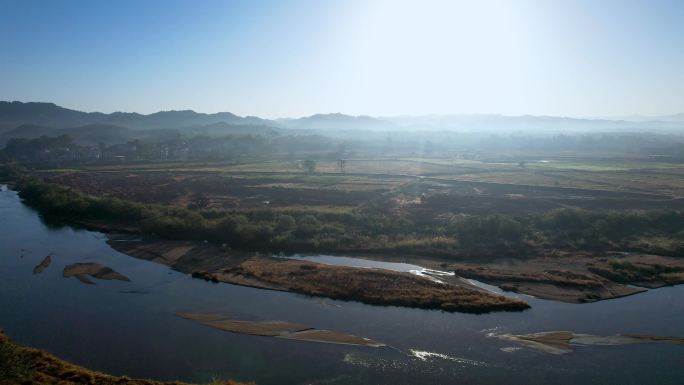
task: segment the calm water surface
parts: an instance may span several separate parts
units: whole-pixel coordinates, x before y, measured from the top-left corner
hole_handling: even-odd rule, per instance
[[[490,333],[521,333],[562,330],[601,335],[628,333],[683,336],[684,332],[684,286],[659,289],[626,298],[590,304],[575,305],[527,298],[533,309],[524,312],[477,315],[367,305],[229,285],[207,283],[173,271],[167,267],[120,254],[106,244],[107,236],[102,233],[45,225],[34,211],[22,205],[15,191],[0,191],[0,327],[17,342],[49,350],[62,358],[87,367],[120,375],[203,382],[215,377],[252,380],[260,384],[560,384],[684,384],[684,346],[646,345],[580,347],[568,355],[552,356],[486,336]],[[345,332],[382,341],[393,348],[369,348],[274,339],[221,332],[174,316],[177,311],[217,312],[241,319],[293,321],[314,327]],[[61,277],[64,266],[77,262],[100,262],[131,278],[131,282],[96,280],[96,286]],[[31,269],[50,253],[53,262],[42,274],[34,275]],[[357,265],[372,262],[321,256],[323,262]],[[411,265],[394,264],[385,268],[412,270]]]

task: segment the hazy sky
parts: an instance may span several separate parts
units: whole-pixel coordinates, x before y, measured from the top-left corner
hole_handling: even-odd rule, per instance
[[[654,115],[684,112],[684,1],[519,0],[425,1],[378,0],[262,1],[62,1],[0,0],[0,100],[46,101],[81,110],[150,112],[171,109],[193,109],[204,112],[229,111],[242,115],[270,117],[299,116],[325,112],[379,115],[412,115],[436,113],[488,113],[581,116]]]

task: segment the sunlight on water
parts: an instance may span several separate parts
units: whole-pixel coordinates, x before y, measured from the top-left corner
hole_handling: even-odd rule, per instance
[[[344,354],[343,362],[351,365],[376,369],[384,371],[390,370],[405,369],[407,365],[406,363],[398,360],[382,358],[368,355],[364,355],[351,353]]]
[[[441,359],[455,362],[472,366],[478,366],[483,367],[489,365],[484,362],[456,357],[455,357],[440,353],[410,349],[410,356],[414,357],[422,361],[427,361],[430,359]]]
[[[500,350],[507,353],[513,353],[517,351],[522,350],[522,347],[501,347]]]
[[[446,284],[445,282],[436,277],[454,277],[456,273],[452,272],[448,272],[430,269],[423,268],[418,270],[416,269],[409,271],[410,273],[421,277],[427,278],[437,283]]]

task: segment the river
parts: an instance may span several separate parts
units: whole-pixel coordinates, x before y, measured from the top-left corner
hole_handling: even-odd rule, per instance
[[[588,304],[568,304],[525,297],[533,308],[523,312],[484,314],[480,315],[368,305],[203,281],[174,271],[165,266],[127,256],[108,247],[106,234],[67,227],[48,227],[33,210],[23,205],[15,192],[4,189],[0,193],[0,327],[18,343],[47,350],[64,359],[89,368],[118,375],[205,383],[215,377],[254,381],[258,384],[544,384],[684,384],[684,346],[650,344],[618,346],[583,346],[566,355],[550,355],[491,337],[491,333],[526,333],[561,330],[600,335],[625,333],[684,336],[684,285],[663,288],[628,297]],[[377,348],[295,341],[222,332],[175,316],[177,311],[216,312],[240,319],[289,321],[370,338],[392,346]],[[99,262],[131,278],[130,282],[96,280],[96,285],[86,285],[76,279],[61,277],[64,266],[78,262]],[[52,264],[40,274],[33,274],[33,268],[48,254],[52,255]],[[322,257],[322,262],[349,264],[354,261]],[[411,269],[398,263],[397,269]]]

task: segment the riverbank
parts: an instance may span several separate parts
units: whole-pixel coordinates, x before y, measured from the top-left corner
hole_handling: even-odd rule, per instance
[[[684,260],[667,256],[620,253],[555,253],[548,256],[524,260],[500,259],[485,263],[450,263],[445,268],[460,276],[484,282],[498,287],[505,291],[516,292],[551,300],[574,303],[582,303],[613,299],[636,294],[656,288],[684,283]]]
[[[163,382],[147,379],[133,379],[121,376],[115,376],[90,370],[64,361],[45,351],[16,344],[12,341],[0,330],[0,385],[34,384],[85,385],[109,385],[113,384],[128,385],[191,385],[183,382]],[[213,381],[211,385],[255,385],[231,381],[217,381]]]

